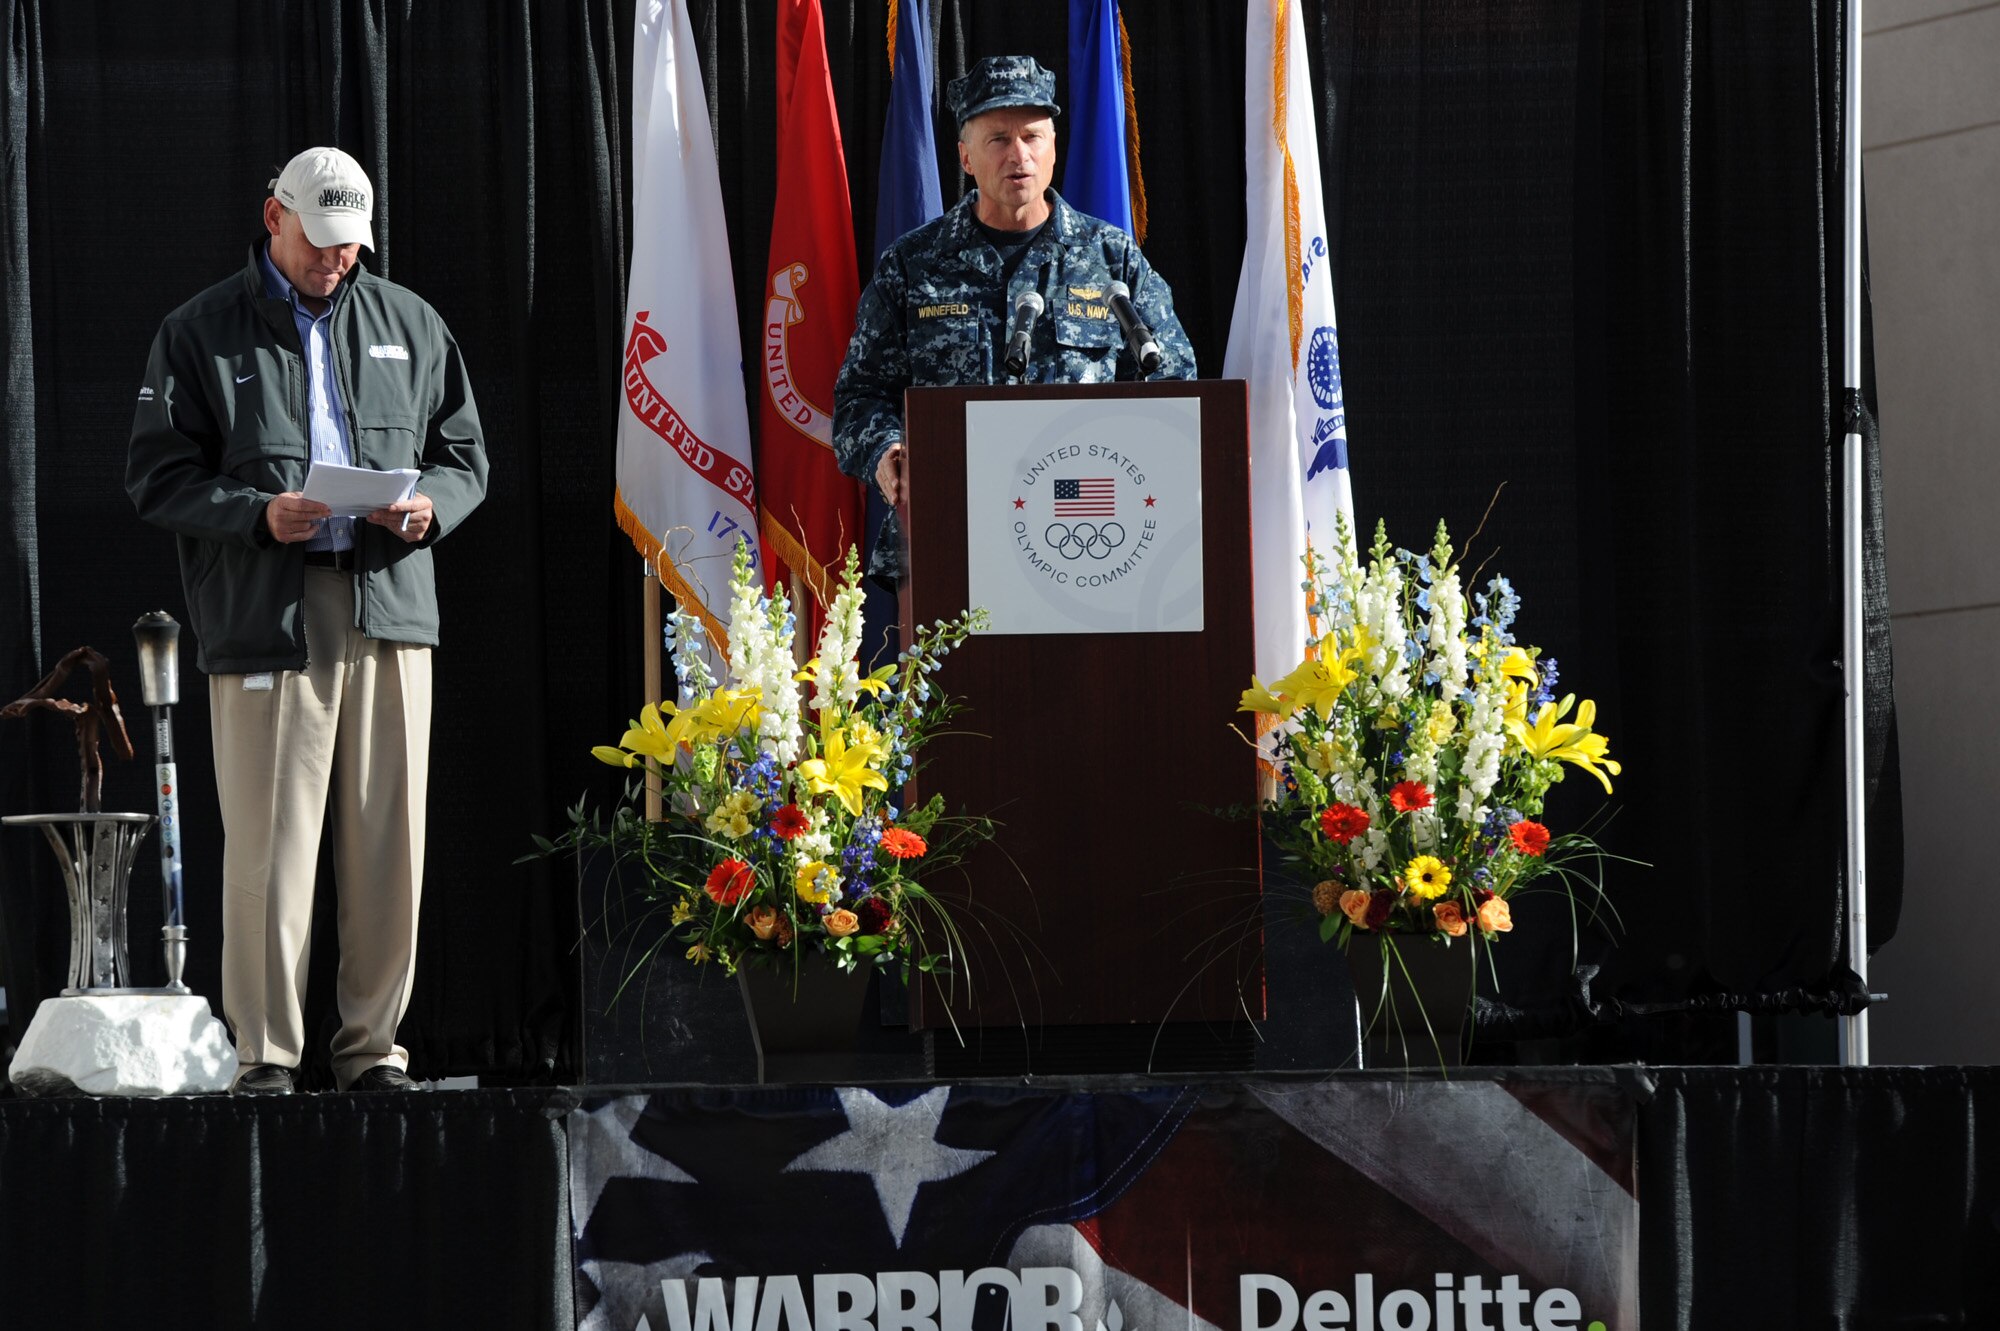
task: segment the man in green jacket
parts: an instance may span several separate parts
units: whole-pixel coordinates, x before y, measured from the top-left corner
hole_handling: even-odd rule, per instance
[[[309,148],[275,178],[246,267],[168,315],[154,341],[136,409],[125,484],[141,518],[175,533],[198,665],[209,677],[217,787],[225,831],[223,1001],[241,1061],[238,1092],[287,1093],[305,1051],[303,1004],[321,823],[333,832],[340,954],[334,1072],[344,1090],[408,1090],[407,1053],[394,1039],[411,992],[423,867],[433,646],[440,640],[431,548],[484,498],[488,470],[476,408],[458,348],[439,316],[419,297],[358,267],[359,248],[372,244],[372,186],[357,161],[336,148]],[[345,517],[303,494],[313,463],[418,473],[408,498]]]

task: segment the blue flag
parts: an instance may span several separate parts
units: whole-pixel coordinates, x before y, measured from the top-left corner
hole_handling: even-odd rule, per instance
[[[882,141],[874,248],[876,258],[900,236],[941,214],[943,210],[933,123],[933,86],[927,0],[902,0],[899,9],[889,107]]]
[[[1133,222],[1127,153],[1124,85],[1117,0],[1069,0],[1069,125],[1065,140],[1063,196],[1074,207],[1132,232]]]
[[[874,247],[875,261],[895,240],[943,213],[933,112],[933,77],[927,0],[901,0],[897,8],[890,96],[881,150]],[[862,658],[872,668],[895,660],[899,613],[895,592],[877,579],[866,579]],[[868,553],[864,568],[873,563],[874,544],[890,511],[874,483],[865,485]],[[899,1012],[904,993],[900,986],[883,986],[884,1020]]]

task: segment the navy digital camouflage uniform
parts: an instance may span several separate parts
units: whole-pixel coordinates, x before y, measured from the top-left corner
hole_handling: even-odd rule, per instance
[[[903,436],[903,392],[908,387],[1000,383],[1095,383],[1139,378],[1135,359],[1109,306],[1109,283],[1122,280],[1159,346],[1162,362],[1151,379],[1193,379],[1196,372],[1194,352],[1173,310],[1171,288],[1146,262],[1135,239],[1122,228],[1072,209],[1053,189],[1046,192],[1052,214],[1024,255],[1009,284],[1001,286],[1002,258],[976,220],[977,190],[942,216],[906,234],[885,250],[859,303],[854,332],[835,390],[834,450],[842,471],[872,486],[879,459]],[[960,122],[1002,106],[1053,107],[1053,76],[1027,57],[987,59],[950,89]],[[1013,302],[1030,289],[1041,294],[1045,306],[1033,329],[1026,373],[1012,381],[1003,368]],[[892,577],[900,572],[900,534],[892,511],[878,538],[870,572]]]

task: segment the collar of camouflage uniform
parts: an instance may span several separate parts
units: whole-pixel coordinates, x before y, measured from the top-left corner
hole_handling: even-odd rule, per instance
[[[1049,244],[1068,245],[1077,244],[1087,238],[1087,230],[1077,222],[1076,212],[1052,186],[1047,192],[1051,208],[1050,226],[1036,242],[1037,246]],[[950,241],[956,248],[969,253],[985,249],[986,243],[977,223],[975,214],[977,190],[967,194],[947,215],[951,220]]]

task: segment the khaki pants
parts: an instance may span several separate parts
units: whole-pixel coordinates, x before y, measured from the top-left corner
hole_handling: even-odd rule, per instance
[[[412,989],[423,864],[431,698],[430,648],[370,640],[354,627],[354,579],[346,573],[308,567],[305,574],[306,670],[273,673],[269,690],[243,687],[257,676],[223,675],[210,677],[215,766],[224,828],[223,1003],[242,1063],[298,1067],[305,1048],[303,1005],[310,951],[314,890],[322,823],[331,829],[337,895],[339,1031],[332,1048],[336,1078],[343,1088],[371,1065],[407,1066],[407,1051],[394,1041]]]

